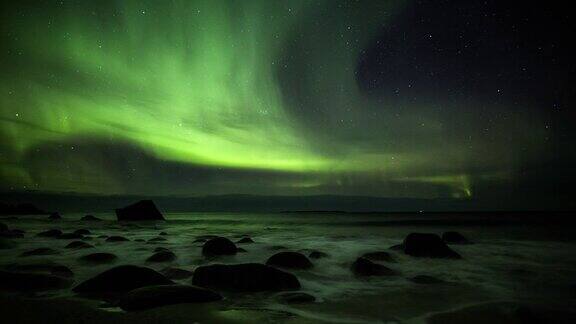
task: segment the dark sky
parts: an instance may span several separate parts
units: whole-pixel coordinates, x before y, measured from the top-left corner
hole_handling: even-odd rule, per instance
[[[202,195],[238,193],[276,195],[338,194],[396,197],[476,199],[487,207],[511,204],[536,208],[569,208],[572,184],[576,177],[573,120],[575,66],[569,5],[510,1],[62,1],[15,1],[1,4],[0,41],[0,191],[74,192],[99,194]]]

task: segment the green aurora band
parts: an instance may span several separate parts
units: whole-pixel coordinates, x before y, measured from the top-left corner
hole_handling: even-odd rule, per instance
[[[378,109],[383,104],[360,94],[354,74],[359,53],[394,15],[402,10],[404,3],[400,1],[370,2],[377,10],[357,10],[353,2],[269,1],[207,1],[80,1],[48,10],[31,4],[22,17],[4,12],[2,42],[9,45],[8,53],[1,64],[4,75],[0,81],[0,134],[2,149],[0,176],[7,187],[51,191],[68,190],[97,193],[124,193],[126,189],[94,161],[72,154],[83,140],[128,143],[163,161],[213,168],[266,171],[299,175],[284,182],[274,180],[281,193],[296,193],[302,190],[362,182],[380,183],[382,190],[373,194],[427,196],[444,195],[447,189],[452,197],[471,197],[472,175],[466,170],[480,162],[488,171],[472,176],[487,179],[505,179],[514,165],[513,155],[483,154],[486,150],[502,152],[507,149],[483,142],[475,143],[480,152],[470,152],[462,140],[442,146],[447,131],[441,116],[432,108],[405,104],[401,113]],[[71,171],[64,171],[53,165],[31,169],[23,160],[46,145],[64,146],[70,153],[61,162]],[[426,184],[432,189],[397,189],[397,185]],[[303,90],[296,94],[285,89],[286,85],[298,83]],[[317,111],[316,118],[302,118],[302,110]],[[330,18],[318,25],[327,9],[331,11]],[[531,115],[518,125],[530,124]],[[153,188],[143,188],[142,192],[155,192]]]

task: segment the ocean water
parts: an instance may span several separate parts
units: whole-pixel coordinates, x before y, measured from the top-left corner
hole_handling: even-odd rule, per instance
[[[74,280],[78,283],[107,269],[113,265],[89,266],[78,261],[78,257],[95,252],[108,252],[116,254],[120,259],[112,265],[128,264],[143,265],[159,270],[169,266],[192,270],[198,266],[211,263],[227,263],[264,262],[281,248],[293,251],[317,250],[328,253],[329,257],[313,261],[314,268],[304,271],[290,271],[298,277],[302,285],[302,290],[317,297],[317,302],[303,305],[286,305],[279,303],[273,294],[245,294],[228,297],[228,307],[280,311],[292,314],[297,318],[338,323],[419,322],[431,314],[489,301],[540,301],[561,300],[574,301],[576,276],[576,230],[569,226],[533,224],[518,221],[492,226],[458,221],[458,215],[398,215],[314,213],[254,214],[244,213],[167,213],[167,222],[147,223],[117,223],[113,214],[93,214],[105,220],[101,222],[80,222],[81,214],[66,214],[62,220],[50,221],[43,217],[32,216],[2,219],[9,227],[26,230],[25,238],[12,240],[18,244],[14,249],[0,250],[0,267],[16,264],[51,262],[66,265],[75,273]],[[415,258],[387,248],[401,242],[406,235],[412,232],[440,233],[456,229],[475,244],[450,246],[463,256],[462,260]],[[398,276],[358,279],[350,271],[350,264],[365,252],[390,251],[399,262],[383,264],[399,272]],[[201,254],[202,243],[192,242],[201,235],[220,235],[234,240],[247,235],[253,238],[254,244],[239,244],[248,252],[208,261]],[[36,233],[56,227],[67,233],[82,228],[89,229],[92,233],[89,243],[96,246],[92,249],[72,250],[64,248],[71,240],[35,237]],[[146,264],[146,260],[157,246],[169,247],[178,257],[174,263]],[[60,255],[21,257],[22,252],[40,247],[50,247],[60,251]],[[438,284],[416,284],[408,279],[417,275],[430,275],[445,282]],[[129,242],[109,243],[97,237],[100,235],[119,235],[128,238]],[[140,238],[146,240],[156,237],[162,231],[167,232],[166,241],[151,243],[133,241]],[[69,289],[52,293],[55,297],[72,295]],[[180,282],[190,283],[189,279]]]

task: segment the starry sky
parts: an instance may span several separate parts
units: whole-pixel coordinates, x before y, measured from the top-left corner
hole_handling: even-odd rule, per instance
[[[493,204],[528,201],[549,208],[565,202],[576,179],[573,118],[575,66],[568,5],[509,1],[269,1],[196,0],[186,1],[26,1],[0,4],[0,191],[74,192],[96,194],[177,195],[251,194],[282,195],[358,195],[392,197],[478,199]]]

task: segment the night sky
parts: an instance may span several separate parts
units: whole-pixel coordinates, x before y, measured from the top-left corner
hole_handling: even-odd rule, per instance
[[[573,25],[568,4],[510,1],[108,1],[63,1],[3,1],[0,8],[0,191],[72,192],[98,194],[197,195],[229,194],[306,195],[326,194],[395,197],[471,199],[500,204],[527,201],[536,206],[561,208],[568,199],[575,179],[574,76]]]

